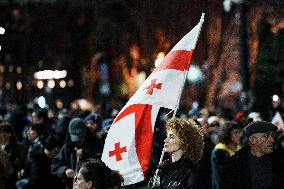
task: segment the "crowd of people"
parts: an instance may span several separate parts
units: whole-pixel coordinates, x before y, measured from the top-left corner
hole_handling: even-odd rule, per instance
[[[111,170],[100,160],[108,130],[118,111],[114,109],[110,115],[103,114],[99,111],[61,110],[55,114],[50,110],[37,107],[31,109],[21,106],[9,111],[1,109],[0,126],[0,189],[33,189],[40,188],[77,189],[140,188],[187,188],[210,189],[269,189],[284,188],[284,134],[273,124],[267,121],[263,121],[257,113],[240,112],[229,118],[217,112],[199,111],[198,114],[190,112],[179,116],[183,117],[164,120],[164,116],[159,116],[154,133],[153,154],[148,179],[140,183],[130,186],[124,186],[122,176],[116,171]],[[164,161],[157,166],[157,160],[162,149],[165,153]]]

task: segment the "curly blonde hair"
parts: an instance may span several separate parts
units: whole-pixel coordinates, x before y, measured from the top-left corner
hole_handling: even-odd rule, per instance
[[[197,163],[201,158],[203,154],[203,151],[204,143],[202,130],[198,127],[194,121],[194,120],[189,119],[189,120],[178,118],[173,118],[169,120],[168,120],[165,125],[166,129],[169,130],[171,129],[175,131],[179,139],[179,144],[184,153],[183,155],[185,159],[190,160],[195,163]]]

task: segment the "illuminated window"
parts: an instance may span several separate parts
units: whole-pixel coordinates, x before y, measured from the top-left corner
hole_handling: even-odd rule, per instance
[[[44,84],[42,80],[38,80],[40,81],[37,81],[37,86],[40,90],[41,89],[44,87]]]
[[[59,84],[59,85],[61,88],[65,88],[66,86],[66,82],[63,80],[61,80]]]
[[[71,80],[68,80],[67,84],[69,87],[73,87],[74,86],[74,82],[71,78]]]
[[[67,71],[65,70],[60,71],[58,70],[46,70],[42,71],[39,71],[34,73],[34,78],[37,79],[58,79],[65,78],[67,75]]]
[[[55,86],[55,81],[53,80],[49,80],[47,84],[48,87],[50,88],[54,88]]]

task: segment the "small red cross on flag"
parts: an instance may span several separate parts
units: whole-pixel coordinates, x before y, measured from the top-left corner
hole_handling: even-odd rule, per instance
[[[115,143],[115,149],[113,151],[109,151],[109,157],[116,156],[116,161],[118,161],[122,160],[121,152],[122,153],[127,152],[126,147],[127,146],[125,146],[121,148],[120,147],[120,142],[116,142],[118,143]]]
[[[157,79],[153,79],[153,81],[152,79],[150,85],[148,85],[148,86],[144,88],[144,90],[147,89],[147,94],[152,95],[153,94],[153,90],[156,88],[157,89],[161,89],[162,83],[158,83],[156,84]]]

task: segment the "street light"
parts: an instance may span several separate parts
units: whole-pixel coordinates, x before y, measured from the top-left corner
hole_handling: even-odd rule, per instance
[[[198,83],[203,81],[204,79],[204,75],[199,66],[197,65],[191,65],[188,72],[187,77],[187,81],[190,83]]]
[[[238,4],[239,4],[243,2],[243,0],[224,0],[223,3],[224,10],[227,12],[229,12],[231,9],[232,4],[235,4],[233,3]]]
[[[3,35],[5,32],[5,28],[1,27],[0,28],[0,35]]]
[[[40,96],[38,99],[38,104],[40,108],[45,108],[46,106],[46,100],[44,96]]]

